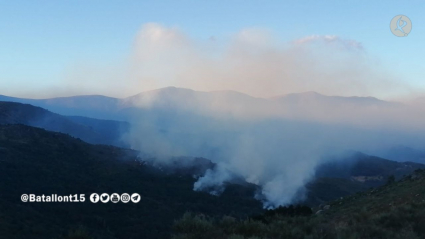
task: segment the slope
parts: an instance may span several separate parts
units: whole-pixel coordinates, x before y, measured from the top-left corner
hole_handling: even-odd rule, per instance
[[[297,214],[287,213],[296,211],[294,207],[280,208],[273,213],[265,213],[263,217],[258,216],[254,219],[240,220],[228,216],[220,219],[191,214],[187,214],[174,225],[174,239],[211,239],[215,238],[232,239],[256,238],[260,239],[278,239],[282,238],[289,239],[300,239],[309,238],[313,239],[362,238],[366,239],[379,238],[385,239],[398,238],[420,239],[425,237],[425,170],[417,170],[413,175],[405,177],[401,180],[367,192],[357,194],[331,202],[322,208],[314,208],[315,214],[305,213]]]
[[[104,145],[92,145],[66,135],[23,125],[0,125],[0,238],[57,238],[82,225],[89,234],[97,238],[169,238],[171,223],[187,210],[215,215],[222,215],[231,212],[236,216],[242,216],[261,211],[261,204],[252,197],[253,193],[235,185],[232,192],[232,187],[220,197],[193,191],[194,177],[180,175],[166,174],[141,162],[135,151]],[[77,203],[23,203],[20,198],[22,194],[51,195],[85,194],[86,201]],[[139,193],[142,200],[138,203],[100,203],[94,204],[89,201],[89,194],[94,193],[106,193]]]
[[[22,124],[46,129],[52,131],[65,133],[75,137],[77,137],[87,142],[97,144],[108,144],[113,145],[126,146],[126,144],[121,141],[121,135],[129,130],[129,124],[125,122],[106,120],[101,120],[82,117],[63,116],[53,113],[42,108],[26,104],[11,102],[4,102],[0,101],[0,124]]]

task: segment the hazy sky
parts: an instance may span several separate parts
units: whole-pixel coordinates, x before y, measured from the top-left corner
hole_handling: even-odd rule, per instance
[[[269,96],[294,91],[315,90],[323,93],[344,95],[340,88],[348,89],[350,85],[358,85],[353,78],[338,87],[322,87],[326,84],[333,85],[335,81],[324,83],[325,74],[315,83],[303,80],[301,84],[277,84],[285,77],[311,78],[315,75],[335,71],[329,78],[344,78],[347,72],[360,71],[359,82],[365,83],[367,78],[374,78],[374,85],[360,86],[345,94],[366,95],[370,94],[387,97],[411,91],[417,93],[425,89],[425,1],[219,1],[104,1],[84,0],[62,1],[51,0],[31,1],[0,1],[0,93],[15,96],[43,97],[76,94],[107,94],[120,97],[155,88],[170,85],[206,90],[232,89],[259,96]],[[321,61],[309,54],[298,59],[299,50],[293,50],[293,43],[319,39],[325,42],[338,38],[339,45],[336,49],[346,46],[360,49],[362,53],[342,62],[356,69],[348,69],[342,65],[336,70],[332,68],[339,58],[334,56],[328,61],[327,53],[331,50],[325,48]],[[393,36],[389,28],[390,19],[399,14],[404,14],[412,20],[413,29],[408,37],[401,38]],[[305,72],[307,67],[296,68],[294,72],[270,72],[280,67],[269,68],[275,62],[296,66],[298,61],[319,65],[324,71],[312,71],[312,75],[300,74],[295,71]],[[261,54],[251,54],[241,63],[241,54],[234,56],[235,48],[241,42],[233,39],[241,37],[254,41],[256,48],[260,44]],[[253,88],[261,83],[254,80],[245,87],[239,83],[247,77],[239,71],[254,65],[251,75],[258,78],[263,71],[267,87],[259,91]],[[388,77],[396,89],[406,86],[407,91],[385,94]],[[157,45],[151,44],[158,31],[160,39],[168,44]],[[196,72],[184,68],[179,68],[179,64],[203,69]],[[205,75],[209,75],[209,82],[193,82]],[[157,59],[146,58],[147,53],[164,55]],[[239,77],[239,81],[228,84],[229,79]],[[279,49],[280,55],[268,54]],[[138,48],[143,50],[142,56],[138,55]],[[169,54],[171,50],[172,60],[168,59]],[[217,85],[210,82],[218,79]],[[244,51],[251,48],[248,43]],[[262,60],[256,62],[250,58]],[[324,47],[319,44],[316,48]]]

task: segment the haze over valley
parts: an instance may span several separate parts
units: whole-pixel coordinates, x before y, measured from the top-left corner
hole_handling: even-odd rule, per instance
[[[233,91],[221,91],[203,92],[180,88],[169,87],[141,93],[123,99],[104,96],[80,96],[37,100],[16,98],[1,96],[0,99],[33,104],[61,114],[67,115],[64,120],[86,126],[94,132],[82,134],[70,129],[74,126],[61,123],[65,129],[52,128],[52,124],[28,123],[33,121],[15,121],[21,123],[67,133],[93,143],[103,143],[108,142],[120,146],[126,146],[139,151],[142,158],[154,165],[173,165],[175,157],[201,157],[209,160],[216,165],[199,177],[192,187],[196,191],[204,191],[217,195],[224,191],[226,183],[239,179],[259,186],[260,190],[253,197],[260,199],[265,207],[275,207],[304,200],[306,193],[305,186],[315,178],[316,167],[330,160],[343,160],[355,152],[359,152],[400,161],[425,162],[424,133],[424,109],[408,102],[398,102],[386,101],[371,97],[351,97],[327,96],[314,92],[297,93],[269,98],[259,98]],[[82,117],[92,117],[116,124],[97,131],[93,126],[101,123],[86,124],[90,121]],[[53,116],[46,115],[37,117],[37,122],[50,122]],[[101,134],[113,129],[116,133],[106,138]],[[396,149],[404,148],[397,154],[391,153]],[[94,138],[96,134],[101,136],[102,140]]]
[[[425,69],[424,65],[425,47],[425,2],[416,0],[412,2],[282,1],[219,1],[124,0],[120,1],[6,1],[0,2],[0,238],[33,239],[303,239],[425,239]]]

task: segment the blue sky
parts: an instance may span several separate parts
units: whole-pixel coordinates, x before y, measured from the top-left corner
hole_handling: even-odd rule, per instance
[[[103,1],[85,0],[63,1],[52,0],[32,1],[0,1],[0,94],[22,95],[44,90],[59,86],[72,65],[83,62],[96,62],[101,65],[113,64],[125,59],[131,51],[137,33],[143,24],[154,22],[169,27],[176,27],[194,39],[225,38],[242,29],[256,27],[271,30],[280,41],[290,41],[313,35],[335,35],[344,39],[350,39],[361,43],[368,55],[377,61],[383,68],[395,73],[403,81],[418,89],[425,89],[425,1],[419,1],[246,1]],[[399,38],[392,35],[389,29],[390,18],[402,13],[412,19],[413,29],[409,37]],[[98,93],[94,90],[88,93]]]

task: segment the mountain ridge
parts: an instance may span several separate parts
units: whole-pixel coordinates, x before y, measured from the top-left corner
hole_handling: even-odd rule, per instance
[[[43,128],[52,131],[65,133],[84,140],[90,143],[99,144],[106,144],[123,146],[127,145],[120,140],[121,134],[127,132],[130,126],[125,122],[102,120],[76,116],[74,117],[57,114],[43,108],[33,105],[14,102],[8,102],[0,101],[0,124],[22,124],[35,127]]]
[[[310,115],[306,110],[313,106],[316,108],[319,106],[324,110],[329,111],[336,107],[345,106],[367,107],[372,106],[384,107],[401,105],[400,103],[381,100],[373,97],[358,97],[328,96],[313,92],[295,93],[269,98],[254,97],[247,94],[235,91],[224,90],[220,91],[198,91],[186,88],[168,87],[143,92],[127,97],[121,98],[117,98],[100,95],[87,95],[41,99],[27,99],[4,96],[0,95],[0,100],[32,104],[38,106],[45,108],[59,114],[68,115],[77,115],[102,119],[121,120],[128,120],[128,116],[125,116],[126,112],[133,112],[142,109],[162,108],[189,111],[221,111],[233,114],[234,113],[246,115],[259,114],[267,114],[284,110],[294,111],[301,115]]]
[[[77,95],[71,96],[56,97],[36,99],[29,98],[25,98],[9,96],[0,94],[0,97],[23,100],[35,100],[39,101],[52,100],[66,99],[75,98],[107,98],[113,100],[120,100],[129,98],[144,94],[168,92],[168,93],[177,91],[184,92],[211,93],[233,93],[259,99],[275,99],[283,97],[293,96],[298,95],[298,96],[307,95],[311,95],[327,97],[353,98],[358,98],[373,99],[385,101],[372,96],[350,96],[328,95],[322,94],[315,91],[309,91],[294,93],[290,93],[269,97],[257,97],[241,92],[233,90],[224,90],[204,91],[200,91],[187,88],[168,86],[169,87],[164,87],[156,89],[144,91],[125,97],[114,97],[98,94]]]

